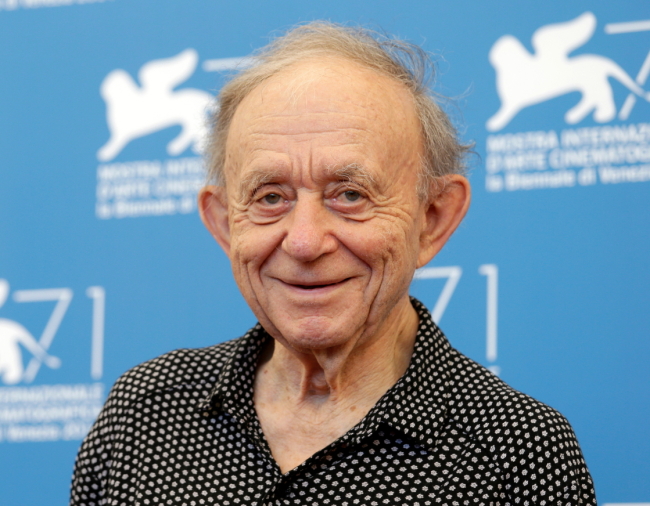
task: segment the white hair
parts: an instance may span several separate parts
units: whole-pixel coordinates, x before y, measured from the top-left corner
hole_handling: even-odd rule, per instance
[[[446,113],[440,108],[429,88],[429,83],[434,75],[435,69],[430,55],[417,45],[391,38],[361,27],[350,27],[323,21],[315,21],[292,29],[257,52],[253,58],[253,65],[236,74],[221,90],[217,99],[218,107],[213,119],[207,154],[207,176],[210,183],[225,186],[224,170],[226,143],[231,122],[237,108],[244,98],[261,83],[294,64],[310,59],[326,57],[343,58],[396,80],[404,85],[411,93],[421,128],[424,150],[418,184],[418,195],[423,198],[429,195],[432,184],[449,174],[463,174],[465,170],[465,157],[471,146],[459,142],[457,131]]]

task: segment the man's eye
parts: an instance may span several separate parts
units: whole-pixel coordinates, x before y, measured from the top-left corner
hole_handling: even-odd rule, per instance
[[[344,197],[345,196],[346,200],[350,202],[354,202],[360,199],[362,195],[358,192],[353,190],[348,190],[343,193]]]
[[[265,203],[270,204],[275,204],[279,203],[282,199],[282,198],[279,194],[271,193],[266,195],[262,199]]]

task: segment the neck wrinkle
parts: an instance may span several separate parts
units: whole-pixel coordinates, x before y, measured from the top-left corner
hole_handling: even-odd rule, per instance
[[[378,338],[373,339],[361,346],[355,346],[357,341],[350,342],[348,346],[335,350],[316,350],[311,353],[298,353],[285,347],[276,341],[260,363],[258,374],[264,375],[264,380],[272,383],[276,392],[292,404],[308,403],[313,405],[345,403],[353,405],[357,402],[369,404],[368,409],[402,376],[408,367],[413,350],[419,319],[417,313],[407,299],[408,307],[400,311],[396,316],[396,323],[383,330]]]

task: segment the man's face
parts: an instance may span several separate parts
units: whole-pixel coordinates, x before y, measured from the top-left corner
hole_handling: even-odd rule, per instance
[[[226,145],[226,178],[229,236],[225,244],[239,288],[262,324],[276,338],[298,350],[321,349],[343,345],[350,340],[373,335],[408,301],[408,288],[418,261],[420,236],[425,220],[425,207],[416,196],[417,173],[423,149],[419,125],[411,96],[400,84],[342,59],[303,62],[271,78],[250,93],[239,106],[234,116]]]

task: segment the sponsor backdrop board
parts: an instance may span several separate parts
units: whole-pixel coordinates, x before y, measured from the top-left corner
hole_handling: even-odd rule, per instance
[[[470,176],[475,197],[468,217],[442,253],[416,276],[411,291],[428,305],[454,345],[514,386],[562,411],[574,427],[595,480],[600,503],[650,503],[650,271],[650,3],[638,1],[543,2],[489,1],[314,2],[310,1],[241,2],[161,0],[0,0],[0,485],[2,505],[65,504],[75,452],[117,377],[130,367],[174,348],[206,346],[241,335],[255,321],[232,280],[227,259],[200,224],[194,198],[203,181],[201,156],[206,110],[227,73],[276,31],[300,22],[323,18],[383,29],[421,45],[438,56],[439,76],[435,90],[456,100],[449,108],[465,139],[477,143]]]

